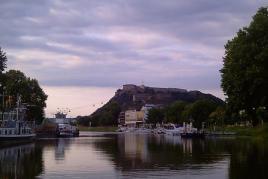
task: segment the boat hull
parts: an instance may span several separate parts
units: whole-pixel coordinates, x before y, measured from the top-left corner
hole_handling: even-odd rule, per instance
[[[58,135],[58,137],[79,137],[79,132],[59,132]]]
[[[9,140],[9,141],[12,140],[22,140],[29,139],[33,139],[37,136],[34,134],[24,134],[22,135],[0,135],[0,141]]]
[[[181,138],[204,138],[205,136],[205,134],[203,133],[181,133]]]

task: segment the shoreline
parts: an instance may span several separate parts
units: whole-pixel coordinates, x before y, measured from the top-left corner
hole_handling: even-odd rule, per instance
[[[239,137],[260,138],[268,138],[268,122],[266,125],[266,123],[261,126],[254,127],[236,126],[229,126],[217,127],[215,131],[210,130],[210,132],[219,133],[236,133],[232,136]],[[115,131],[119,128],[116,126],[101,126],[95,127],[79,126],[79,130],[81,131],[98,132],[117,132]]]
[[[83,126],[79,126],[78,128],[80,132],[88,132],[86,131],[91,132],[117,132],[115,131],[119,128],[116,126],[103,126],[93,127]]]

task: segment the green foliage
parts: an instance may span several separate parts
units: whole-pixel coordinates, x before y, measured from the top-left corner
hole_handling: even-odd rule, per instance
[[[18,71],[14,70],[11,70],[5,73],[3,73],[7,66],[7,60],[6,53],[2,51],[1,46],[0,49],[0,85],[1,101],[3,101],[3,96],[2,96],[3,92],[8,99],[5,99],[5,104],[0,104],[2,111],[10,110],[16,106],[16,99],[17,95],[20,95],[22,99],[22,102],[28,104],[27,108],[26,117],[27,120],[35,121],[40,124],[44,118],[44,109],[46,106],[46,102],[47,96],[44,92],[39,85],[37,80],[26,77],[23,72]]]
[[[15,70],[10,70],[4,74],[6,79],[4,83],[5,90],[5,94],[13,97],[11,101],[9,101],[9,104],[4,108],[14,108],[16,105],[16,97],[19,93],[22,99],[22,102],[28,104],[26,116],[27,120],[36,121],[37,123],[41,123],[44,118],[44,108],[46,107],[46,103],[45,102],[47,98],[47,96],[44,92],[39,85],[37,80],[35,79],[27,78],[22,72]]]
[[[201,127],[203,122],[211,123],[212,121],[217,123],[218,124],[224,124],[225,110],[222,106],[219,106],[215,103],[209,100],[199,100],[192,103],[188,104],[184,102],[178,101],[164,108],[160,109],[154,108],[149,111],[148,118],[148,123],[152,123],[153,124],[165,122],[166,123],[172,123],[181,124],[184,122],[193,122],[194,126],[199,128]]]
[[[244,109],[250,120],[252,120],[254,125],[258,124],[258,119],[256,116],[256,109],[261,106],[268,108],[268,35],[268,12],[267,8],[260,8],[257,13],[253,16],[253,20],[248,27],[239,30],[236,36],[225,45],[224,67],[220,70],[222,77],[222,87],[225,93],[228,97],[227,99],[228,109],[232,115],[243,109]]]
[[[266,108],[267,107],[259,107],[256,112],[257,113],[257,117],[260,121],[267,122],[268,122],[268,112]]]
[[[3,73],[6,67],[7,59],[6,54],[1,48],[0,46],[0,94],[3,94],[3,86],[5,79]],[[1,108],[0,109],[3,110],[2,106],[0,104]],[[2,95],[1,97],[1,102],[2,100]]]
[[[164,122],[169,123],[167,122],[178,123],[182,123],[183,121],[183,112],[185,108],[187,103],[182,101],[177,101],[175,102],[169,106],[165,108],[165,118]]]
[[[88,116],[77,116],[77,119],[76,117],[78,125],[84,126],[88,126],[90,121],[90,117]]]
[[[162,109],[152,108],[154,109],[150,109],[149,111],[148,118],[148,123],[156,124],[158,123],[162,123],[164,119],[164,110]]]
[[[184,114],[185,119],[187,119],[192,122],[194,126],[200,128],[202,127],[202,123],[207,121],[209,117],[209,116],[217,107],[217,105],[211,101],[207,100],[199,100],[195,102],[191,104],[190,104],[187,106],[185,111]]]
[[[222,127],[218,129],[218,131],[233,132],[234,132],[239,136],[248,136],[256,138],[263,138],[267,139],[268,137],[268,123],[264,123],[263,125],[259,125],[255,127],[241,126],[236,126],[234,125]]]
[[[117,122],[118,116],[121,110],[119,105],[115,102],[111,102],[111,103],[106,104],[104,108],[102,109],[103,111],[99,113],[96,113],[92,115],[90,121],[92,126],[106,126],[117,125],[118,121]]]
[[[224,122],[225,116],[225,111],[224,107],[220,106],[218,106],[215,111],[214,111],[211,113],[210,113],[208,121],[207,121],[209,125],[212,125],[223,126],[225,121]]]

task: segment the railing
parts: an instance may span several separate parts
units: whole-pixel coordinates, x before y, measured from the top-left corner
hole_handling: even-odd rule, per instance
[[[27,134],[32,134],[32,129],[31,129],[27,127],[22,127],[22,129],[21,127],[19,131],[17,128],[0,128],[0,135],[12,135]]]
[[[14,128],[0,128],[0,135],[16,135],[17,134],[17,130]]]

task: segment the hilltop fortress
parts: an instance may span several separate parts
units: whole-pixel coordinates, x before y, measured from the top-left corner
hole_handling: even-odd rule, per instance
[[[204,99],[212,101],[218,104],[223,104],[224,102],[220,99],[210,94],[205,94],[199,91],[189,91],[184,89],[176,88],[168,88],[150,87],[142,85],[140,86],[132,84],[125,84],[122,89],[118,89],[113,97],[102,107],[98,109],[90,116],[95,122],[98,120],[103,119],[107,120],[107,115],[110,115],[110,119],[109,119],[111,123],[116,123],[117,119],[119,115],[120,111],[133,110],[140,111],[143,106],[149,105],[165,106],[170,104],[176,101],[182,101],[191,103],[200,100]]]

